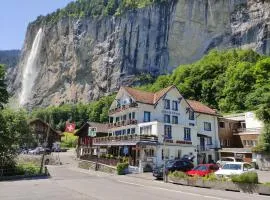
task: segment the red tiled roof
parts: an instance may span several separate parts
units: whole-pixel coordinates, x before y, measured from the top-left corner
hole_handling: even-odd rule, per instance
[[[147,92],[140,90],[128,87],[124,87],[124,88],[136,101],[148,104],[154,104],[158,102],[162,96],[163,96],[172,88],[176,86],[170,86],[168,87],[163,89],[155,93],[149,92]]]
[[[170,86],[168,87],[163,89],[155,93],[143,91],[141,90],[128,87],[123,87],[135,100],[142,103],[151,104],[155,104],[171,89],[176,86]],[[217,113],[212,109],[205,105],[200,102],[192,100],[187,100],[188,103],[195,112],[208,114],[213,115],[217,115]]]
[[[187,100],[188,103],[195,112],[208,114],[213,115],[217,115],[216,111],[215,111],[207,106],[198,101],[191,100]]]

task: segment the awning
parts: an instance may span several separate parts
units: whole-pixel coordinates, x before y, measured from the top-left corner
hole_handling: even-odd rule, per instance
[[[210,136],[204,134],[198,133],[197,132],[197,136],[200,137],[210,138]]]

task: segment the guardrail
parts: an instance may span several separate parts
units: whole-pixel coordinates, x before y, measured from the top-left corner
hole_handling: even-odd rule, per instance
[[[126,120],[113,123],[108,124],[108,128],[112,128],[124,126],[131,125],[136,125],[137,124],[137,120],[133,119],[131,120]]]
[[[123,142],[127,141],[131,142],[146,141],[158,141],[158,137],[156,136],[137,135],[136,135],[126,135],[122,136],[115,136],[103,137],[93,138],[93,145],[100,144],[109,144],[115,142]]]

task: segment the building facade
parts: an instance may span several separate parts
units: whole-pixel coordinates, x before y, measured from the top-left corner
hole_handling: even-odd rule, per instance
[[[122,87],[119,91],[115,100],[110,107],[109,120],[109,137],[97,138],[93,139],[93,145],[98,146],[102,149],[106,148],[108,153],[116,154],[129,157],[131,165],[139,167],[140,169],[151,168],[155,166],[163,164],[164,160],[180,158],[185,155],[194,156],[195,165],[197,162],[204,163],[216,160],[217,154],[216,149],[219,148],[218,127],[217,115],[215,111],[199,102],[187,100],[183,97],[175,86],[171,86],[155,93],[146,92],[128,87]]]
[[[93,122],[86,122],[80,129],[76,131],[75,136],[78,136],[78,143],[76,151],[77,153],[77,157],[89,156],[97,154],[96,153],[96,149],[94,148],[93,147],[93,138],[89,136],[89,128],[94,128],[96,132],[96,136],[94,137],[103,137],[108,135],[108,124],[99,123]]]
[[[256,146],[258,143],[259,136],[263,128],[263,122],[262,122],[256,118],[255,113],[251,112],[245,112],[247,113],[242,113],[230,115],[225,116],[219,119],[219,135],[222,148],[220,151],[220,156],[223,157],[231,156],[234,157],[240,157],[244,159],[244,161],[251,162],[253,157],[254,157],[252,153],[252,148]]]

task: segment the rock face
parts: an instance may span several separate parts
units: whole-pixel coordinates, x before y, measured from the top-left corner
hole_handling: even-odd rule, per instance
[[[62,18],[57,23],[45,25],[37,21],[29,24],[20,61],[9,88],[10,92],[16,96],[20,95],[23,72],[35,37],[39,29],[43,29],[43,38],[36,61],[38,73],[32,93],[28,98],[28,106],[38,106],[57,105],[68,102],[89,101],[110,93],[118,89],[120,85],[130,85],[135,76],[141,73],[150,73],[155,75],[167,73],[181,64],[189,63],[199,59],[212,48],[228,48],[233,47],[252,48],[261,53],[270,55],[270,0],[172,0],[167,3],[156,4],[142,9],[130,11],[120,16],[114,17],[85,18],[81,19]]]

